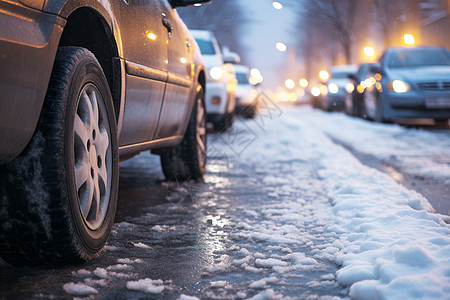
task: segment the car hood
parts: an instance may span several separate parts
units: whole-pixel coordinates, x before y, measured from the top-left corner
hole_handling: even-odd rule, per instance
[[[431,67],[411,68],[392,69],[387,72],[389,79],[392,80],[398,79],[410,82],[420,82],[443,81],[450,81],[450,66],[435,66]]]

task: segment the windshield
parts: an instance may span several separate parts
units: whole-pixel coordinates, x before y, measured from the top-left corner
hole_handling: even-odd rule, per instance
[[[240,73],[236,72],[236,77],[239,85],[240,84],[249,84],[249,81],[247,75],[244,73]]]
[[[418,49],[416,50],[411,50],[397,53],[393,53],[389,56],[388,65],[389,68],[410,68],[428,66],[450,66],[450,58],[446,50],[440,49]]]
[[[209,40],[197,39],[196,40],[200,48],[201,53],[204,55],[215,55],[216,53],[213,43]]]

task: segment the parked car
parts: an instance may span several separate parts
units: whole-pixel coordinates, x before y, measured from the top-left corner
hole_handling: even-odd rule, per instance
[[[404,47],[402,48],[388,48],[381,57],[378,65],[371,68],[374,76],[377,80],[373,87],[364,94],[364,99],[367,115],[378,122],[388,122],[396,119],[417,118],[429,118],[439,122],[447,122],[450,117],[450,53],[448,49],[441,47]]]
[[[239,114],[245,117],[252,118],[254,117],[258,110],[258,93],[256,87],[250,83],[250,70],[247,66],[243,65],[234,65],[237,79],[238,83],[235,91],[236,97],[236,109]]]
[[[329,111],[338,110],[345,110],[345,102],[346,94],[350,92],[349,89],[349,85],[351,84],[349,80],[349,75],[355,73],[357,70],[357,66],[353,65],[340,65],[331,67],[330,72],[330,77],[327,83],[328,92],[326,97],[324,97],[326,103],[322,103],[322,108]]]
[[[74,0],[2,1],[0,7],[0,171],[0,257],[13,264],[42,263],[67,263],[85,261],[96,257],[106,244],[114,221],[118,194],[119,162],[143,151],[151,150],[160,155],[164,173],[167,178],[175,177],[179,180],[201,178],[205,170],[206,156],[206,134],[204,98],[206,73],[198,46],[174,8],[207,1],[203,0],[158,0],[132,5],[125,2]]]
[[[225,60],[220,45],[212,32],[208,30],[191,30],[191,31],[199,46],[204,59],[207,70],[207,83],[205,99],[207,115],[207,120],[212,123],[217,131],[225,130],[232,125],[236,102],[235,97],[235,89],[237,82],[233,65],[234,60],[228,61]]]
[[[346,94],[345,105],[345,109],[347,114],[358,117],[362,118],[366,118],[366,115],[364,103],[364,93],[366,88],[370,88],[373,84],[372,81],[372,77],[370,77],[370,68],[376,64],[373,63],[366,63],[359,65],[358,70],[353,74],[349,74],[350,83],[354,87],[352,91]]]

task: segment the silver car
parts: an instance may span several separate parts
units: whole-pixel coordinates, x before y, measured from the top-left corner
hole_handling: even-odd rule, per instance
[[[202,178],[205,169],[206,157],[205,98],[206,72],[197,43],[177,14],[175,7],[193,5],[207,0],[94,1],[88,0],[0,0],[0,256],[12,264],[76,262],[92,259],[102,250],[108,239],[114,221],[118,192],[119,162],[148,149],[160,155],[164,173],[168,179],[175,177],[179,180]]]

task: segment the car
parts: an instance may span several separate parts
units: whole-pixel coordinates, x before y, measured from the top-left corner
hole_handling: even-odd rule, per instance
[[[234,65],[236,76],[238,83],[235,91],[236,97],[236,111],[241,115],[248,118],[253,118],[258,110],[258,92],[255,86],[250,83],[250,70],[248,66],[242,65]]]
[[[420,118],[433,119],[438,123],[443,122],[447,123],[450,116],[450,53],[448,49],[443,47],[423,46],[419,47],[394,47],[386,49],[376,66],[372,67],[371,70],[376,82],[364,95],[364,100],[367,114],[370,118],[379,122],[389,122],[401,119],[409,119]]]
[[[225,59],[220,45],[212,31],[207,30],[193,29],[191,31],[199,46],[207,69],[207,83],[205,99],[208,122],[212,123],[216,131],[221,131],[225,130],[232,125],[236,105],[235,90],[237,82],[233,65],[236,60],[227,60]]]
[[[328,92],[325,98],[326,100],[324,104],[322,104],[323,109],[330,111],[337,110],[341,111],[345,109],[345,103],[346,95],[352,91],[352,85],[349,80],[349,75],[354,73],[358,70],[356,65],[337,65],[330,68],[330,77],[327,83]]]
[[[208,1],[204,0],[157,0],[135,4],[126,2],[75,0],[0,1],[0,177],[0,257],[12,264],[61,264],[87,261],[97,256],[105,246],[114,221],[118,194],[119,162],[148,149],[160,156],[163,171],[167,179],[175,177],[179,180],[199,179],[204,175],[206,160],[206,131],[204,94],[206,85],[206,72],[199,48],[186,26],[179,17],[175,8]]]
[[[346,113],[352,116],[363,118],[366,118],[366,115],[364,103],[364,93],[366,88],[372,85],[372,77],[370,77],[370,68],[376,65],[375,63],[363,63],[358,66],[358,70],[354,73],[349,75],[350,82],[353,87],[353,89],[350,87],[349,93],[346,94],[345,103],[345,109]]]

